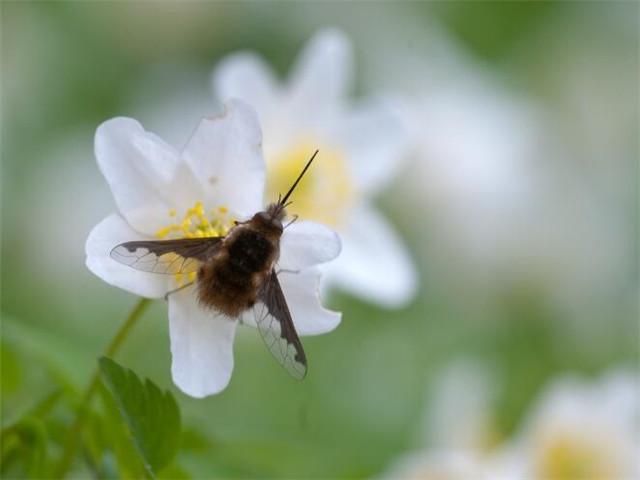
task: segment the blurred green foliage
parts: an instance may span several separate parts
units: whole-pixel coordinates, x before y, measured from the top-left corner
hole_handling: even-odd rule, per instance
[[[28,226],[45,223],[28,209],[34,190],[66,189],[66,183],[31,184],[34,172],[51,167],[50,148],[62,136],[84,132],[77,140],[88,154],[81,162],[94,165],[91,155],[92,130],[107,117],[131,113],[132,88],[157,64],[186,65],[202,73],[199,88],[206,93],[210,69],[223,54],[246,47],[264,54],[279,72],[284,73],[299,49],[316,28],[314,11],[337,21],[342,8],[366,16],[366,10],[390,5],[296,5],[288,3],[156,3],[2,2],[2,26],[2,474],[6,477],[43,478],[59,458],[81,394],[97,366],[97,357],[133,303],[133,297],[103,284],[83,268],[83,251],[76,252],[77,263],[55,272],[42,268],[42,257],[60,255],[64,246],[48,242],[50,231],[42,229],[38,251],[23,239]],[[408,309],[387,312],[340,294],[331,298],[331,307],[343,311],[343,324],[332,334],[303,339],[311,367],[304,383],[292,382],[271,359],[254,330],[240,330],[235,348],[236,366],[231,384],[222,394],[203,400],[188,399],[171,385],[166,308],[158,301],[135,329],[117,360],[155,382],[143,385],[128,373],[133,389],[158,393],[155,383],[174,392],[182,414],[184,431],[177,461],[159,476],[168,478],[197,477],[302,477],[363,478],[377,474],[397,455],[416,445],[416,421],[427,404],[429,382],[440,368],[458,356],[477,358],[494,368],[502,383],[496,415],[503,435],[511,431],[542,385],[554,374],[571,369],[595,374],[610,365],[637,360],[636,322],[624,307],[609,309],[601,316],[613,326],[594,349],[567,329],[558,328],[564,320],[534,284],[516,282],[498,296],[489,310],[469,304],[463,294],[442,291],[425,267],[421,294]],[[581,17],[585,2],[559,5],[552,2],[427,2],[398,6],[415,16],[442,21],[454,36],[498,72],[514,45],[526,44],[527,35],[548,22],[568,22]],[[137,476],[128,448],[109,449],[124,444],[125,431],[118,429],[115,406],[105,390],[91,412],[74,472],[110,478]],[[402,212],[383,199],[383,206],[416,252],[422,247],[412,226],[417,219],[408,205]],[[127,404],[113,370],[109,388],[135,437],[142,435],[127,417]],[[70,234],[87,236],[73,227],[75,211],[50,212]],[[531,73],[526,62],[514,62],[508,67],[524,78]],[[151,467],[163,467],[161,459],[147,456],[145,446],[140,447]],[[165,427],[178,429],[173,405],[169,405],[171,422]],[[561,45],[566,39],[556,30],[554,41]],[[113,208],[111,204],[99,206],[105,214]],[[96,168],[89,183],[100,177]]]

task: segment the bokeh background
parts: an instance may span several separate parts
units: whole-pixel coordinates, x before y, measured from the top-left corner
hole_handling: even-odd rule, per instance
[[[405,241],[421,277],[417,296],[405,309],[384,309],[337,291],[328,296],[328,305],[343,312],[343,323],[331,334],[303,339],[312,368],[304,383],[292,382],[266,352],[255,330],[242,329],[235,345],[236,368],[228,389],[216,396],[197,401],[182,394],[171,383],[166,304],[156,300],[118,355],[118,361],[175,393],[183,415],[183,446],[176,463],[192,477],[381,477],[409,451],[427,451],[437,440],[425,433],[446,372],[457,371],[460,380],[452,398],[469,400],[490,392],[491,445],[513,437],[543,390],[556,377],[574,373],[595,379],[615,368],[638,372],[638,4],[634,2],[234,3],[2,2],[2,417],[6,422],[61,384],[71,393],[83,389],[96,366],[96,359],[137,299],[105,284],[84,268],[84,242],[91,227],[115,208],[93,157],[93,135],[98,124],[116,115],[132,116],[179,148],[202,116],[218,110],[210,90],[211,71],[222,56],[245,48],[262,54],[278,73],[285,75],[303,45],[319,28],[340,27],[353,41],[356,63],[355,99],[371,94],[400,99],[415,141],[400,175],[375,201]],[[61,406],[52,412],[52,425],[66,425],[70,414]],[[49,452],[59,455],[54,426]]]

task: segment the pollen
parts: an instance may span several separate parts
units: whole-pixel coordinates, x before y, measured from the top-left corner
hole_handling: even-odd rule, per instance
[[[343,221],[355,198],[355,186],[344,155],[340,150],[312,140],[303,140],[280,152],[268,158],[267,201],[273,201],[288,190],[300,173],[301,169],[310,156],[315,150],[319,149],[318,157],[306,174],[302,179],[291,197],[293,203],[288,209],[289,213],[298,215],[302,218],[317,221],[333,226],[339,226]]]
[[[203,202],[198,201],[191,207],[187,209],[182,217],[178,217],[178,211],[173,208],[168,211],[168,222],[167,226],[161,228],[156,231],[155,236],[160,239],[206,238],[211,237],[225,236],[234,224],[234,218],[229,215],[229,209],[225,206],[219,206],[208,210],[208,214],[205,210]],[[176,273],[174,277],[178,287],[194,282],[197,276],[196,272],[189,272],[187,273]]]
[[[233,219],[228,216],[228,208],[225,206],[220,206],[209,210],[208,215],[205,211],[203,203],[199,201],[192,207],[187,209],[184,215],[179,219],[177,209],[170,209],[167,216],[175,220],[156,231],[156,237],[160,239],[183,238],[199,238],[223,236],[227,234],[230,229],[233,225]]]

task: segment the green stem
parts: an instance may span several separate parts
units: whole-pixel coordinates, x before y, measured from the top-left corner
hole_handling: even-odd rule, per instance
[[[55,478],[63,478],[67,473],[73,461],[80,434],[86,420],[89,409],[90,403],[100,384],[100,370],[96,369],[88,386],[82,397],[80,405],[74,422],[70,430],[65,444],[64,451],[55,473]],[[125,321],[107,347],[103,356],[109,357],[113,357],[119,349],[122,344],[137,321],[142,315],[150,303],[149,299],[141,298],[135,306]]]

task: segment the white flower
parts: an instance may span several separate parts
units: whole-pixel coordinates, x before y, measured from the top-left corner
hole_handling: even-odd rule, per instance
[[[441,85],[430,92],[420,92],[405,102],[404,117],[410,128],[416,160],[414,174],[409,180],[407,189],[415,193],[417,202],[422,204],[429,212],[422,225],[431,237],[430,246],[440,242],[456,255],[436,254],[452,263],[462,264],[466,278],[475,280],[486,286],[499,280],[503,271],[513,270],[522,260],[522,231],[530,228],[529,224],[535,181],[532,165],[541,135],[533,107],[524,100],[487,81],[472,78],[479,73],[470,68],[461,71],[458,80],[445,87]],[[447,270],[456,272],[455,265],[446,265]]]
[[[595,383],[569,376],[556,379],[540,397],[513,444],[505,449],[505,478],[620,479],[637,478],[640,473],[638,454],[640,450],[640,377],[630,372],[615,371]]]
[[[436,451],[418,451],[405,455],[390,467],[382,478],[409,480],[483,480],[491,478],[481,460],[469,452],[450,450],[438,450]]]
[[[640,375],[625,371],[613,371],[600,381],[590,382],[569,376],[557,378],[541,395],[531,411],[522,421],[519,433],[500,444],[495,443],[496,437],[492,428],[492,403],[487,396],[496,388],[480,367],[462,363],[449,368],[432,389],[435,393],[426,412],[427,438],[422,441],[430,447],[409,453],[397,459],[387,472],[388,478],[487,478],[504,480],[545,479],[604,479],[608,480],[638,478],[640,471],[637,454],[640,449]]]
[[[111,189],[119,212],[108,216],[92,230],[86,242],[87,267],[106,282],[144,297],[159,298],[186,282],[184,278],[138,271],[114,261],[109,254],[116,244],[131,240],[221,235],[226,233],[234,219],[246,218],[263,209],[265,165],[261,149],[261,131],[254,110],[241,102],[232,100],[221,117],[203,119],[183,151],[179,152],[152,133],[145,131],[139,123],[130,118],[116,118],[103,123],[96,132],[95,151],[98,164]],[[168,296],[173,380],[181,390],[194,397],[201,397],[221,391],[229,382],[233,366],[232,348],[237,322],[199,307],[193,286]],[[317,264],[331,260],[339,253],[340,243],[335,233],[319,224],[299,221],[286,228],[281,241],[280,269],[299,270],[298,274],[282,274],[279,279],[299,335],[319,334],[332,330],[340,321],[340,314],[326,310],[320,304],[318,293],[320,270]],[[300,157],[298,167],[302,166],[305,159]]]
[[[450,362],[438,376],[431,388],[429,407],[425,412],[424,427],[426,443],[432,444],[441,449],[456,451],[476,452],[477,456],[489,450],[495,438],[495,420],[490,410],[495,400],[496,388],[496,381],[489,369],[476,358],[461,358]]]
[[[405,146],[405,132],[389,108],[379,102],[369,101],[356,107],[349,105],[346,98],[352,75],[352,51],[348,39],[337,30],[325,30],[313,37],[300,56],[286,82],[280,83],[262,59],[251,53],[237,53],[223,60],[214,73],[213,82],[216,97],[224,101],[229,98],[242,98],[256,108],[264,131],[264,148],[268,167],[267,194],[275,195],[294,178],[301,159],[317,148],[321,151],[313,170],[296,193],[291,210],[302,217],[327,223],[341,234],[343,249],[339,258],[327,266],[327,282],[385,306],[400,306],[412,298],[417,285],[415,270],[403,244],[387,221],[370,204],[370,198],[391,180],[398,168]]]
[[[430,386],[428,407],[423,414],[422,422],[415,422],[419,429],[417,442],[422,448],[403,455],[394,461],[384,474],[383,478],[421,479],[428,480],[487,479],[496,477],[491,457],[491,448],[494,442],[495,425],[489,409],[493,399],[494,383],[489,371],[475,359],[459,359],[448,365]]]

